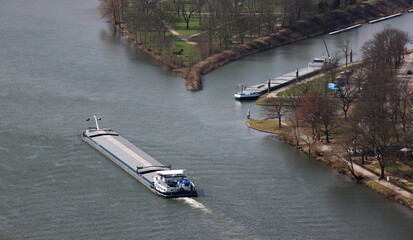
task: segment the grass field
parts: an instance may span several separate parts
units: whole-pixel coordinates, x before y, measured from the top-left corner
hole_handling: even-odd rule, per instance
[[[287,89],[287,90],[280,93],[280,96],[303,96],[310,92],[316,92],[322,95],[326,93],[328,95],[334,94],[334,91],[330,90],[326,87],[327,82],[324,77],[320,77],[316,79],[303,84],[298,85],[294,87]]]
[[[182,35],[187,36],[189,36],[200,32],[200,27],[198,18],[197,14],[195,17],[195,15],[191,17],[189,24],[189,29],[186,28],[186,23],[183,18],[178,19],[178,21],[174,23],[172,27],[179,33]]]
[[[247,121],[247,125],[250,127],[259,131],[275,134],[280,134],[283,128],[284,127],[279,128],[278,125],[278,120],[266,120],[252,119],[248,119]],[[291,124],[289,120],[282,120],[282,124],[283,126]]]
[[[197,53],[196,55],[196,51],[193,51],[194,46],[189,44],[177,37],[174,38],[173,46],[175,47],[175,51],[179,51],[183,50],[182,53],[181,57],[183,61],[183,66],[188,66],[193,64],[199,60],[199,57]],[[172,27],[180,34],[183,36],[189,36],[200,32],[199,20],[197,15],[193,15],[189,23],[189,29],[186,28],[186,23],[183,18],[178,19],[178,21],[176,21]],[[196,42],[197,38],[192,38],[188,40],[191,41]]]
[[[328,79],[327,80],[328,76],[320,76],[320,77],[302,84],[297,85],[293,87],[287,89],[279,94],[281,96],[303,96],[310,92],[316,92],[322,95],[326,94],[327,95],[332,95],[336,92],[327,88],[326,85],[332,81]],[[337,70],[337,77],[340,71],[351,70],[354,72],[360,67],[360,65],[356,63],[352,66],[347,68],[342,68],[339,70]]]

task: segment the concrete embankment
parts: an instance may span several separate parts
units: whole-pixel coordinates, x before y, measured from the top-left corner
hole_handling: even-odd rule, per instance
[[[407,11],[412,8],[413,4],[408,0],[379,0],[370,4],[359,4],[353,7],[340,11],[336,11],[303,20],[287,28],[283,28],[269,36],[259,38],[247,44],[241,45],[231,50],[226,50],[220,53],[211,56],[199,62],[193,66],[183,70],[186,83],[187,89],[193,91],[202,89],[202,76],[213,70],[230,62],[252,54],[272,48],[281,46],[298,41],[310,38],[327,33],[356,24],[364,23],[377,18],[400,12]]]

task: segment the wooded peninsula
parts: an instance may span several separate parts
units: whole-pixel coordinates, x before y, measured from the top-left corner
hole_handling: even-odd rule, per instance
[[[181,72],[186,81],[187,89],[193,91],[202,89],[202,75],[230,62],[254,53],[327,33],[348,26],[409,9],[413,6],[413,0],[371,0],[365,1],[355,0],[241,0],[107,0],[102,0],[99,7],[102,17],[107,17],[122,33],[125,39],[175,71]]]

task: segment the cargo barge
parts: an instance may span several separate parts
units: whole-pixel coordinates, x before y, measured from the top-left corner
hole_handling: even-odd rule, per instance
[[[293,72],[288,73],[283,75],[282,76],[267,80],[267,82],[251,86],[245,86],[244,84],[240,84],[240,89],[234,95],[235,100],[249,100],[256,99],[268,92],[275,90],[302,79],[315,75],[319,73],[323,65],[328,59],[324,57],[319,58],[313,58],[312,62],[308,63],[308,67],[297,69]]]
[[[111,129],[107,128],[99,128],[98,121],[100,118],[93,116],[97,127],[91,127],[83,131],[82,135],[82,139],[127,172],[154,193],[165,198],[192,197],[197,197],[197,192],[194,185],[187,177],[184,169],[172,170],[170,166],[165,166],[147,154],[127,140]]]

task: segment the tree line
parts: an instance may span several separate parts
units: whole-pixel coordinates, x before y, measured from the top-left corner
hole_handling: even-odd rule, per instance
[[[306,85],[302,85],[300,91],[303,95],[297,96],[294,92],[286,96],[273,100],[273,105],[280,106],[286,102],[291,106],[290,110],[296,146],[300,144],[300,138],[306,142],[310,155],[315,142],[323,139],[328,144],[332,137],[342,146],[342,150],[348,153],[343,159],[350,163],[349,168],[355,178],[359,178],[352,167],[354,155],[358,154],[363,165],[368,155],[376,160],[381,170],[381,178],[385,178],[385,168],[397,162],[413,167],[413,84],[396,77],[397,70],[403,61],[406,46],[411,40],[407,33],[391,27],[387,26],[362,46],[363,60],[335,91],[313,91]],[[329,74],[336,77],[337,67],[337,59],[323,66],[322,70],[326,75],[323,85],[333,82]],[[273,107],[266,110],[271,118],[277,117],[281,121],[280,110],[275,111]],[[410,155],[409,159],[400,151],[403,147]],[[413,173],[406,173],[409,178],[413,179]],[[347,52],[349,48],[342,48]]]

